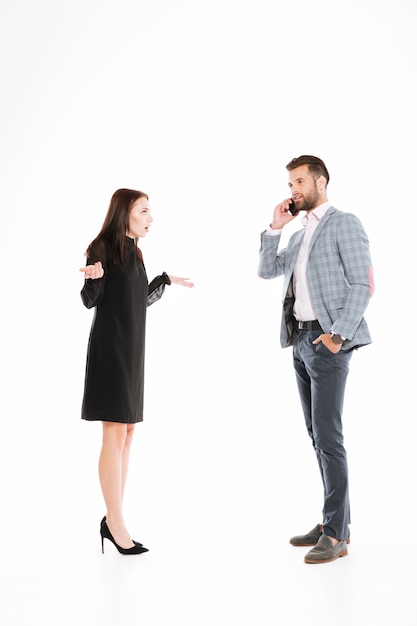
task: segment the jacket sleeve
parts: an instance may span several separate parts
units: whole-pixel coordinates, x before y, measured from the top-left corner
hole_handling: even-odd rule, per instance
[[[340,222],[337,232],[337,243],[345,280],[349,286],[349,290],[339,317],[334,322],[330,331],[350,339],[354,336],[364,314],[374,290],[373,269],[368,238],[360,221],[357,217],[351,214],[345,214],[345,219]]]
[[[164,271],[162,274],[154,278],[148,286],[148,306],[150,306],[161,298],[165,290],[165,286],[171,284],[171,281],[168,275]]]
[[[259,253],[258,276],[265,279],[272,279],[280,276],[284,274],[285,266],[285,249],[278,252],[278,248],[281,237],[281,234],[275,235],[267,235],[265,231],[261,233],[261,245]]]
[[[102,278],[98,279],[86,279],[83,287],[81,291],[81,298],[84,305],[89,309],[91,309],[99,303],[102,297],[104,291],[106,276],[106,271],[107,261],[105,248],[103,242],[97,246],[97,247],[86,260],[87,265],[91,265],[101,260],[104,270],[104,274]]]

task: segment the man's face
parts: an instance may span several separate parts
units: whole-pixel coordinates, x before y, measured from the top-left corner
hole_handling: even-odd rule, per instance
[[[315,180],[312,176],[309,171],[308,165],[302,165],[289,172],[289,182],[288,184],[291,191],[292,199],[295,204],[297,211],[308,211],[313,209],[326,200],[322,196],[319,190],[318,180]]]

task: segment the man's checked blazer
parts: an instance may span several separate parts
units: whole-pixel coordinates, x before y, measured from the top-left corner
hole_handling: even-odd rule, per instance
[[[319,222],[309,246],[307,266],[307,280],[313,307],[320,325],[325,333],[333,332],[347,338],[341,349],[346,350],[368,344],[372,341],[366,322],[363,316],[374,290],[372,265],[368,238],[360,221],[355,215],[338,210],[331,205]],[[284,275],[283,294],[283,309],[280,338],[282,347],[292,346],[293,324],[293,304],[292,277],[295,264],[304,234],[304,228],[292,235],[286,248],[278,251],[281,235],[267,235],[265,230],[261,235],[261,243],[258,273],[263,279],[271,279]]]

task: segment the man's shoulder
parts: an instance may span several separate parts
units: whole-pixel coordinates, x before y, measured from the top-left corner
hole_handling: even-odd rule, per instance
[[[333,220],[336,220],[339,224],[342,223],[356,225],[361,223],[359,218],[354,213],[337,209],[332,205],[325,214]]]

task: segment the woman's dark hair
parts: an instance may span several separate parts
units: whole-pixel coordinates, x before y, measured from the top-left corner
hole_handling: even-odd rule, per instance
[[[287,164],[286,169],[289,171],[293,170],[300,166],[304,165],[308,165],[310,173],[316,181],[322,174],[326,179],[326,187],[328,183],[330,178],[328,170],[323,161],[319,158],[314,156],[308,155],[302,155],[293,159]]]
[[[98,244],[102,242],[106,244],[110,257],[114,263],[124,264],[124,253],[126,241],[126,232],[128,231],[130,211],[133,203],[140,198],[144,197],[149,199],[147,194],[140,191],[128,189],[118,189],[112,196],[106,216],[101,229],[97,236],[90,244],[87,249],[86,253],[87,259],[97,248]],[[140,249],[136,246],[136,251],[139,258],[142,262],[142,255]]]

